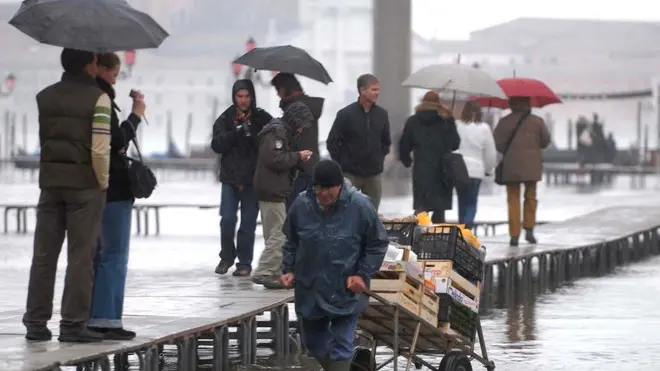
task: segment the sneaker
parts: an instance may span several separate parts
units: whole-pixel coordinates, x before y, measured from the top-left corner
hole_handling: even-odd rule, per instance
[[[30,341],[50,341],[52,338],[52,332],[46,327],[40,327],[36,328],[32,328],[28,329],[26,333],[25,338]]]
[[[249,269],[245,267],[239,267],[234,271],[232,275],[238,277],[246,277],[250,276],[251,273]]]
[[[222,275],[226,274],[231,266],[230,264],[226,263],[221,261],[216,267],[215,269],[215,273],[221,275]]]
[[[78,330],[62,329],[60,330],[60,334],[58,339],[60,342],[71,343],[91,343],[100,342],[104,340],[104,334],[97,332],[91,330],[86,327]]]

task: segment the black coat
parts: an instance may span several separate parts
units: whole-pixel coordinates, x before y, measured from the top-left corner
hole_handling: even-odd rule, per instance
[[[389,153],[391,142],[388,114],[385,109],[377,105],[372,106],[369,112],[365,112],[362,106],[356,101],[337,112],[336,118],[331,129],[326,142],[327,148],[332,158],[341,165],[343,171],[353,175],[366,177],[378,175],[383,172],[385,156]]]
[[[436,110],[422,110],[409,117],[405,125],[404,131],[399,143],[399,157],[404,166],[408,167],[413,166],[413,208],[417,211],[451,210],[452,204],[453,184],[449,176],[451,170],[445,168],[444,156],[458,149],[460,144],[460,139],[454,119],[441,117]],[[410,155],[414,151],[414,162]]]
[[[114,102],[115,96],[115,91],[111,85],[101,78],[97,78],[97,82],[102,90],[107,93],[112,101],[111,130],[111,147],[109,177],[109,186],[107,192],[107,202],[120,201],[133,201],[134,199],[130,186],[130,181],[128,173],[128,165],[124,155],[128,150],[130,143],[135,137],[136,130],[141,121],[140,117],[132,113],[128,117],[120,126],[117,112],[119,109]]]
[[[267,123],[272,119],[271,115],[256,106],[256,99],[252,83],[247,80],[237,80],[232,89],[232,96],[234,103],[236,92],[241,89],[246,89],[250,91],[252,107],[248,136],[243,127],[240,129],[236,128],[244,123],[236,123],[237,111],[235,104],[231,106],[220,115],[213,125],[211,148],[217,153],[221,155],[219,180],[223,183],[231,184],[236,186],[243,185],[252,185],[257,162],[258,146],[258,135]]]

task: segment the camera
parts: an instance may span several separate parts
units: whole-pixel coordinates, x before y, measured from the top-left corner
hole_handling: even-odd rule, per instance
[[[251,130],[251,125],[252,125],[251,121],[248,120],[244,122],[241,125],[237,126],[237,129],[245,131],[244,132],[245,136],[249,137],[250,136],[252,135]]]
[[[129,97],[133,99],[135,99],[138,95],[139,94],[137,90],[133,89],[132,88],[129,94]]]

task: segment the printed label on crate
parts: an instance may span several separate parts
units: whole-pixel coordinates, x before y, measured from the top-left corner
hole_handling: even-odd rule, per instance
[[[473,312],[478,313],[478,303],[468,297],[456,288],[451,285],[451,281],[447,278],[436,278],[436,287],[435,292],[441,294],[447,294],[451,297],[457,302],[473,311]]]
[[[428,280],[434,277],[447,277],[451,274],[452,268],[452,261],[427,261],[424,265],[424,277]]]

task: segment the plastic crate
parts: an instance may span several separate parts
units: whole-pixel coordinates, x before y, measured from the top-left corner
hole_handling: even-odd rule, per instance
[[[455,226],[438,226],[436,227],[423,227],[419,230],[415,239],[411,245],[413,251],[417,256],[417,260],[450,260],[454,262],[454,270],[463,277],[471,281],[481,281],[483,277],[485,258],[479,250],[469,245],[463,238],[460,228]]]
[[[391,242],[397,243],[401,245],[411,246],[414,243],[417,226],[417,222],[382,221],[386,230],[389,238]]]
[[[440,299],[440,304],[438,314],[438,323],[449,323],[449,328],[466,337],[471,341],[475,341],[476,330],[477,326],[478,314],[474,312],[470,309],[456,302],[452,297],[447,294],[437,294]]]

